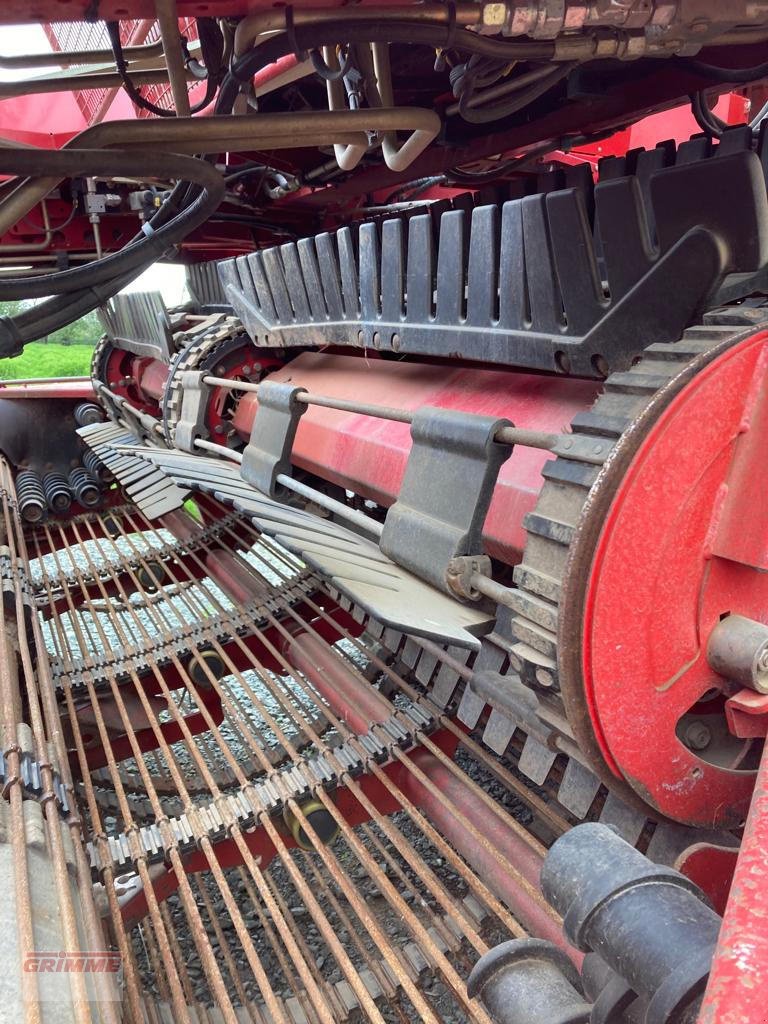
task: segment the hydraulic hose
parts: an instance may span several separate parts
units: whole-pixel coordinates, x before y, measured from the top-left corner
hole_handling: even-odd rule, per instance
[[[224,197],[225,186],[222,176],[210,163],[190,157],[159,152],[141,153],[115,150],[64,150],[49,152],[21,149],[5,149],[0,152],[0,164],[4,171],[24,175],[50,172],[64,176],[95,175],[145,175],[191,181],[203,189],[185,210],[179,213],[169,222],[157,227],[150,221],[142,235],[119,251],[92,264],[48,275],[41,275],[0,281],[0,300],[42,297],[72,292],[86,285],[92,286],[131,272],[138,267],[148,265],[201,224],[214,212]]]
[[[0,357],[19,355],[26,343],[48,335],[82,317],[105,303],[142,273],[148,264],[143,262],[131,270],[98,285],[91,280],[77,291],[69,294],[53,296],[42,303],[13,317],[0,317]],[[174,155],[164,155],[174,166],[174,172],[205,179],[204,185],[180,181],[167,200],[149,223],[156,233],[168,223],[175,223],[179,215],[176,211],[182,209],[188,214],[192,208],[198,211],[193,221],[187,220],[185,234],[202,224],[218,206],[224,194],[224,183],[221,177],[209,164],[193,158]],[[157,170],[160,153],[153,155],[153,167]],[[110,155],[120,157],[119,151],[110,151]],[[47,153],[47,157],[59,154]]]
[[[453,50],[511,61],[518,60],[552,60],[555,52],[554,43],[549,40],[498,40],[462,29],[447,29],[444,24],[431,25],[418,22],[398,21],[370,22],[351,18],[342,24],[336,23],[294,26],[292,31],[269,37],[263,42],[237,59],[222,83],[216,109],[216,113],[227,113],[231,111],[241,86],[247,82],[263,67],[292,52],[315,50],[324,45],[332,45],[342,39],[345,43],[358,42],[382,42],[426,45],[438,49],[448,45]]]

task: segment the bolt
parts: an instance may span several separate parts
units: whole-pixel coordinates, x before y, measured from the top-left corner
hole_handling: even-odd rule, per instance
[[[554,678],[551,673],[542,668],[536,668],[535,675],[536,681],[543,687],[551,688],[554,684]]]
[[[704,722],[698,721],[688,723],[684,730],[683,737],[684,743],[692,750],[703,750],[707,748],[711,742],[712,738],[711,730]]]

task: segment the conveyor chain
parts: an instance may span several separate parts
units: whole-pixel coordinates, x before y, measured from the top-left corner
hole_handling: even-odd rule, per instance
[[[224,838],[234,821],[244,829],[256,826],[262,814],[279,814],[288,800],[304,800],[320,787],[331,790],[344,783],[345,776],[358,777],[372,760],[380,764],[388,761],[395,747],[410,747],[416,743],[420,734],[429,732],[434,727],[434,718],[417,703],[393,713],[389,719],[372,727],[366,734],[342,742],[327,752],[333,757],[318,753],[306,757],[302,763],[276,770],[272,775],[241,789],[235,794],[226,794],[207,804],[195,806],[180,816],[167,818],[167,824],[181,853],[193,851],[202,837],[200,830],[213,842]],[[105,866],[101,851],[109,850],[110,863],[122,868],[133,860],[131,838],[124,833],[116,836],[105,836],[102,842],[88,845],[93,870],[97,875]],[[163,862],[166,852],[161,831],[156,823],[137,828],[139,842],[148,862]]]

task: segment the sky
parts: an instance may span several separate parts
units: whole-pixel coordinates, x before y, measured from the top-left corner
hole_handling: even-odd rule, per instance
[[[167,305],[176,305],[185,299],[185,275],[182,267],[156,264],[125,289],[129,292],[142,291],[160,291]],[[9,55],[46,51],[51,47],[40,25],[17,25],[15,26],[4,26],[0,35],[0,54]],[[45,74],[47,70],[56,70],[56,64],[49,69],[36,69],[32,72],[22,69],[0,69],[0,81],[5,81]]]

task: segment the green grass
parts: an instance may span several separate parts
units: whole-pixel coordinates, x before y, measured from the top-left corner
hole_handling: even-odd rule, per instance
[[[53,343],[31,343],[26,345],[22,354],[13,358],[0,359],[0,379],[15,379],[41,377],[63,377],[84,376],[90,374],[90,363],[94,346],[87,344],[64,345]]]

